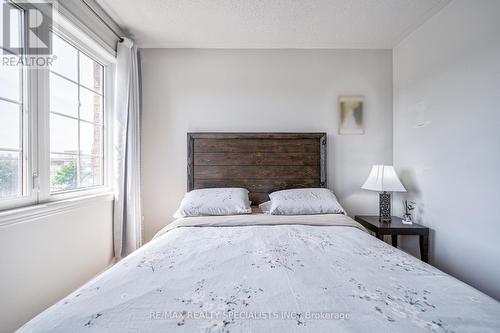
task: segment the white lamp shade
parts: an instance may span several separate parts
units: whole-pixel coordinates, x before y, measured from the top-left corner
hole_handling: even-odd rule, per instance
[[[391,192],[406,192],[406,190],[399,179],[395,171],[393,166],[383,165],[374,165],[372,168],[370,173],[364,184],[362,185],[362,189],[370,190],[375,191],[382,192],[386,191]]]

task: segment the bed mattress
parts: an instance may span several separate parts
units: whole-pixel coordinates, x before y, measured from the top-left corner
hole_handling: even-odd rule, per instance
[[[239,216],[183,218],[169,225],[150,242],[36,317],[21,328],[20,332],[325,332],[500,332],[500,303],[471,287],[427,264],[371,236],[358,224],[345,215],[275,216],[253,214]]]

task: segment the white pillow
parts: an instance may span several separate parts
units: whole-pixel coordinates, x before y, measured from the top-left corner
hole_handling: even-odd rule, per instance
[[[178,210],[174,215],[175,218],[190,216],[225,215],[233,215],[251,213],[250,201],[248,197],[248,190],[241,188],[208,188],[206,189],[199,189],[188,192],[183,199]]]
[[[271,205],[271,201],[266,201],[266,202],[259,204],[258,208],[259,207],[262,213],[266,214],[270,214]]]
[[[297,189],[285,190],[274,192],[269,195],[271,202],[270,214],[277,215],[300,215],[323,214],[345,214],[344,210],[337,200],[335,196],[330,190],[322,188],[307,188],[303,189]]]

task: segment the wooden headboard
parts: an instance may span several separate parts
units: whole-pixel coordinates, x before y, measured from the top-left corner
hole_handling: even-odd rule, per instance
[[[268,194],[274,191],[293,188],[316,187],[326,187],[326,133],[187,133],[188,150],[187,171],[188,181],[188,191],[195,189],[221,187],[240,187],[248,189],[252,205],[257,205],[268,200]]]

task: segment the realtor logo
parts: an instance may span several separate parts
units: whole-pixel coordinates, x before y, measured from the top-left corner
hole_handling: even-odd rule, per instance
[[[44,55],[48,55],[52,54],[52,35],[50,32],[53,16],[53,3],[49,1],[28,0],[24,1],[16,1],[19,7],[14,4],[7,2],[3,2],[2,15],[3,40],[2,47],[4,54]],[[25,36],[21,36],[21,22],[25,22],[24,26],[26,30]],[[25,38],[27,43],[22,42]]]

